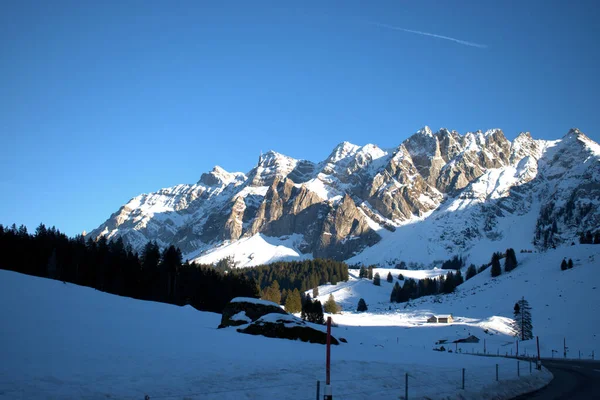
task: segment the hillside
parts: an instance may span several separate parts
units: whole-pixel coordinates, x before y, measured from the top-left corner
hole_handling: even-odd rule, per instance
[[[467,332],[486,339],[487,350],[492,353],[516,352],[515,341],[510,327],[514,305],[523,295],[532,307],[534,335],[539,336],[542,356],[551,357],[554,349],[562,356],[564,338],[570,348],[569,357],[577,358],[580,350],[583,357],[590,358],[592,351],[599,354],[598,339],[600,335],[600,287],[596,281],[597,269],[600,264],[600,245],[575,245],[548,251],[544,253],[517,253],[519,267],[492,279],[489,268],[458,287],[454,294],[424,297],[405,303],[390,303],[389,298],[393,284],[386,282],[387,273],[391,270],[395,282],[399,272],[406,277],[420,278],[439,275],[448,271],[438,270],[413,271],[392,269],[374,269],[381,274],[381,286],[377,287],[366,279],[357,279],[358,271],[353,272],[350,281],[333,286],[329,285],[319,287],[319,298],[323,303],[331,293],[345,312],[334,317],[339,324],[367,326],[399,326],[409,330],[397,330],[400,340],[409,340],[415,330],[419,330],[419,336],[431,346],[439,339],[459,337]],[[451,314],[455,317],[456,323],[449,326],[429,325],[424,322],[432,314]],[[362,314],[354,313],[359,298],[364,298],[369,307],[369,312]],[[564,271],[559,270],[563,258],[574,260],[574,268]],[[521,343],[520,352],[535,353],[535,343]],[[465,349],[483,352],[483,342]]]
[[[0,270],[0,319],[4,322],[0,345],[0,399],[30,399],[49,398],[72,399],[139,399],[149,394],[150,398],[195,399],[247,399],[268,398],[305,399],[314,397],[316,380],[324,380],[325,346],[242,334],[230,328],[217,330],[221,317],[217,314],[197,311],[189,306],[179,307],[110,295],[88,288]],[[517,378],[513,360],[499,360],[432,351],[429,331],[447,332],[443,329],[398,329],[404,324],[399,318],[395,326],[391,324],[391,315],[381,315],[390,322],[382,325],[374,317],[369,327],[356,327],[357,316],[349,314],[335,317],[340,326],[332,329],[335,336],[347,338],[348,343],[332,348],[332,383],[334,394],[345,399],[370,399],[375,392],[380,399],[395,399],[405,390],[401,380],[406,372],[411,374],[410,396],[438,399],[455,398],[460,394],[464,399],[505,398],[538,387],[550,378],[548,372],[536,372]],[[461,367],[467,370],[466,390],[460,390]],[[501,382],[494,382],[495,363],[500,363]],[[436,385],[431,385],[431,376],[436,378]],[[366,315],[360,315],[364,321],[371,319]]]
[[[600,146],[577,129],[572,129],[561,139],[551,141],[537,140],[525,132],[510,142],[499,129],[464,133],[442,129],[436,132],[425,126],[395,148],[384,149],[372,144],[358,146],[347,142],[339,143],[325,160],[318,162],[299,160],[271,151],[260,155],[257,165],[246,173],[230,173],[219,167],[201,175],[197,183],[179,185],[134,197],[88,236],[93,239],[104,236],[111,240],[120,237],[139,252],[150,239],[165,247],[172,244],[181,249],[186,259],[212,264],[224,257],[233,257],[240,266],[250,266],[275,260],[317,257],[392,267],[401,261],[413,261],[429,265],[458,254],[477,264],[487,259],[490,248],[543,249],[572,244],[585,231],[597,232],[600,225]],[[260,250],[260,257],[250,249],[255,243]]]

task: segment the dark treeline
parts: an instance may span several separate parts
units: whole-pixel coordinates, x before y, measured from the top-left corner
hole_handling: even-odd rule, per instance
[[[452,259],[444,261],[442,264],[441,268],[444,269],[449,269],[458,270],[465,266],[464,260],[460,257],[456,255],[452,257]]]
[[[584,233],[582,232],[580,235],[579,242],[582,244],[600,244],[600,231],[598,231],[594,234],[593,235],[591,231],[588,231]]]
[[[390,296],[390,302],[404,302],[424,296],[442,294],[448,294],[453,292],[458,285],[462,284],[464,280],[460,270],[458,270],[454,273],[450,271],[446,276],[442,275],[438,278],[427,278],[416,280],[410,278],[405,280],[402,286],[397,282],[395,283]]]
[[[277,281],[280,289],[288,291],[297,289],[301,292],[308,290],[327,283],[335,284],[342,281],[347,281],[349,277],[348,270],[348,266],[342,262],[326,259],[315,259],[311,260],[284,262],[277,262],[267,265],[263,265],[250,268],[244,268],[243,273],[249,278],[257,281],[262,291]]]
[[[200,310],[220,312],[231,299],[238,296],[258,297],[258,289],[255,281],[240,273],[221,274],[211,266],[183,263],[181,252],[172,245],[161,252],[157,243],[148,243],[140,256],[132,250],[130,246],[125,246],[121,238],[109,242],[103,237],[95,241],[79,235],[74,238],[69,238],[53,227],[47,229],[42,223],[33,234],[29,234],[24,226],[18,228],[13,224],[10,228],[0,227],[0,268],[36,276],[54,279],[89,287],[109,293],[138,299],[156,301],[179,305],[189,304]]]

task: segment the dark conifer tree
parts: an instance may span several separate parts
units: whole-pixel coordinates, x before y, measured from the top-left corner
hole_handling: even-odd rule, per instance
[[[378,272],[376,273],[375,274],[373,278],[373,284],[377,286],[380,286],[380,276]]]
[[[359,278],[366,278],[367,276],[367,271],[365,267],[361,265],[359,273]]]
[[[569,259],[567,265],[568,269],[574,268],[573,267],[573,263],[572,259]]]
[[[390,295],[390,302],[397,302],[398,300],[399,292],[401,289],[401,288],[398,282],[396,282],[393,287],[392,291]]]
[[[502,272],[500,264],[500,259],[498,253],[494,253],[491,260],[491,277],[495,277],[499,276]]]
[[[393,277],[391,273],[392,272],[388,272],[387,278],[387,282],[392,283],[393,281]]]
[[[460,269],[458,269],[455,274],[454,277],[454,286],[455,288],[465,282],[463,277]]]
[[[357,312],[364,312],[368,310],[367,304],[363,298],[361,298],[358,303],[357,310]]]
[[[316,300],[312,302],[311,313],[311,315],[308,320],[311,322],[322,325],[325,323],[324,318],[323,308],[322,303],[318,300]]]
[[[398,280],[403,280],[405,279],[403,275],[404,274],[399,273],[401,274],[398,274]]]
[[[367,277],[370,280],[374,279],[373,278],[373,266],[369,266],[367,272],[368,270]]]
[[[514,328],[517,335],[522,340],[528,340],[533,338],[532,327],[531,308],[528,302],[523,298],[516,303],[514,307]]]
[[[454,274],[451,272],[446,275],[442,289],[443,294],[448,294],[453,292],[455,288],[455,278]]]
[[[308,320],[308,316],[310,315],[311,311],[312,303],[312,299],[310,295],[311,294],[306,294],[303,299],[301,310],[301,318],[304,320]]]
[[[474,264],[471,264],[467,270],[466,276],[466,280],[468,280],[475,276],[477,274],[477,270]]]
[[[505,272],[509,272],[516,268],[517,264],[516,255],[514,249],[510,248],[506,250],[505,267]]]

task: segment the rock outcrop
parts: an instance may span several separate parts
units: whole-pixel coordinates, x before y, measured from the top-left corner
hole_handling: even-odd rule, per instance
[[[271,338],[278,338],[294,340],[299,340],[307,342],[325,344],[327,339],[326,333],[322,330],[316,328],[313,324],[309,324],[302,320],[285,312],[275,303],[268,301],[250,298],[241,298],[234,298],[225,308],[222,314],[221,323],[218,328],[234,327],[239,326],[238,332],[255,335],[259,335]],[[338,340],[332,336],[331,343],[336,345],[339,344]]]
[[[280,306],[273,302],[251,298],[238,297],[233,299],[223,310],[220,328],[231,326],[236,326],[255,321],[268,314],[275,314],[288,315]]]

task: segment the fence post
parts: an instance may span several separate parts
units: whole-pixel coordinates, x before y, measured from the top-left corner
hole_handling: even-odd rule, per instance
[[[405,400],[408,400],[408,373],[406,373],[405,376]]]
[[[317,380],[316,398],[316,400],[320,400],[320,382],[321,381]]]
[[[537,354],[537,364],[536,369],[541,370],[541,360],[539,342],[539,336],[536,336]]]
[[[462,388],[464,391],[465,387],[465,368],[462,368]]]
[[[517,374],[519,378],[520,376],[520,362],[518,359],[517,364]]]
[[[499,379],[499,373],[498,375],[499,366],[500,365],[496,364],[496,381],[500,380]]]

